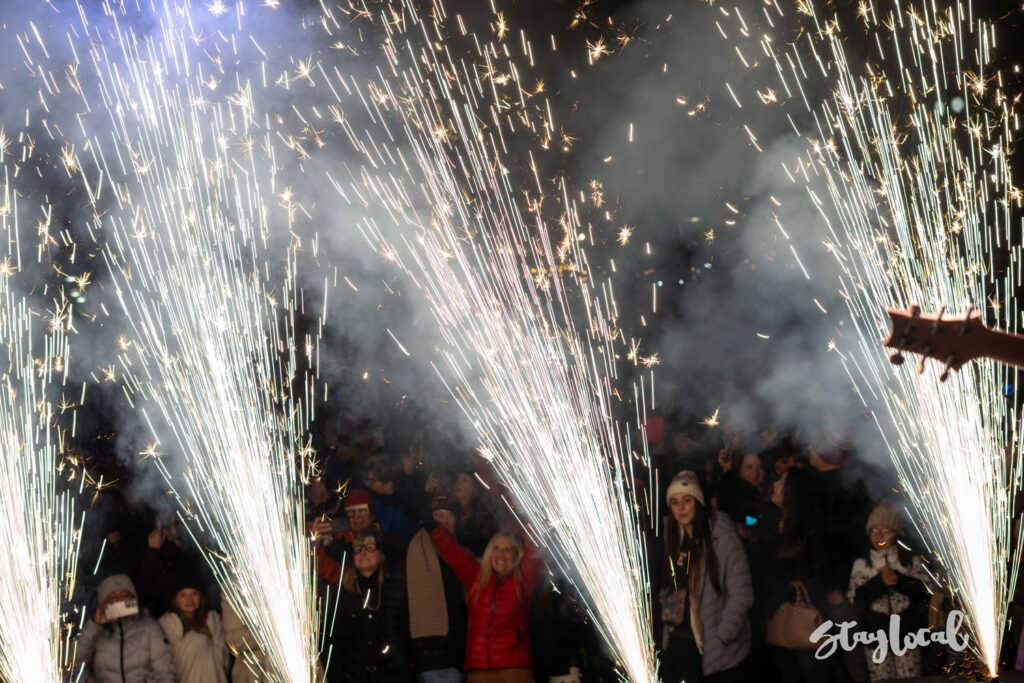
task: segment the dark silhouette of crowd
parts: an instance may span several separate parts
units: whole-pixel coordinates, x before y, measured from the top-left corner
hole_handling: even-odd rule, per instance
[[[824,622],[857,622],[856,631],[888,630],[892,614],[900,615],[900,631],[943,630],[955,605],[933,579],[913,533],[894,476],[882,457],[864,458],[842,436],[828,431],[779,433],[773,425],[746,435],[726,424],[677,414],[649,417],[646,428],[660,511],[647,519],[653,631],[662,681],[837,683],[909,678],[969,667],[968,654],[937,642],[878,660],[870,647],[839,648],[821,658],[806,630]],[[535,547],[511,513],[514,504],[482,458],[432,432],[390,435],[373,423],[334,421],[318,435],[319,472],[306,489],[306,522],[320,586],[333,627],[324,641],[321,662],[328,682],[522,683],[620,680],[596,633],[565,580],[544,566],[544,549]],[[221,595],[191,535],[182,531],[169,505],[133,493],[132,472],[110,455],[92,464],[114,483],[95,494],[84,534],[76,599],[85,609],[75,657],[92,681],[216,683],[269,680],[259,670],[269,665],[235,610]],[[1005,637],[1007,667],[1016,664],[1018,632]]]

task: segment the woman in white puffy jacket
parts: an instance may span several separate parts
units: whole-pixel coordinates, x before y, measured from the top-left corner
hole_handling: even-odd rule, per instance
[[[224,629],[220,615],[215,611],[206,609],[204,596],[198,581],[186,580],[180,582],[172,596],[172,610],[160,617],[159,622],[169,642],[177,679],[181,683],[227,683],[228,657]]]

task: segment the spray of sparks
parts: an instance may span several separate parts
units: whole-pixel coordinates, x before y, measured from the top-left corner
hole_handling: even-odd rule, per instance
[[[361,227],[370,244],[405,272],[424,294],[442,336],[440,374],[480,436],[483,452],[508,490],[524,526],[571,584],[627,679],[646,682],[657,678],[651,626],[650,595],[640,510],[654,510],[653,501],[638,499],[633,482],[646,465],[646,447],[632,448],[614,417],[616,310],[610,287],[593,285],[581,242],[588,234],[575,199],[562,181],[556,192],[564,213],[555,224],[562,238],[552,234],[544,213],[545,189],[530,155],[531,200],[522,212],[509,179],[506,137],[524,124],[541,139],[555,134],[549,118],[537,123],[522,108],[507,116],[511,103],[524,101],[523,89],[514,80],[500,84],[430,45],[445,32],[438,22],[420,19],[411,3],[402,7],[402,21],[387,23],[389,69],[372,88],[381,95],[368,111],[385,133],[355,145],[368,153],[361,173],[346,186],[334,182],[344,199],[371,210]],[[518,73],[507,50],[492,43],[480,46],[472,61],[485,64],[485,74]],[[574,319],[566,280],[575,290],[588,324],[581,334]],[[331,92],[352,92],[359,86],[340,78],[331,83]],[[390,122],[396,120],[403,146],[395,146]],[[328,13],[325,26],[339,26],[339,19]],[[346,126],[344,135],[353,141],[360,136]],[[439,22],[445,17],[443,7],[435,5]]]
[[[65,629],[76,573],[82,516],[77,512],[72,491],[60,481],[62,466],[55,416],[60,408],[50,398],[65,383],[69,350],[63,313],[41,314],[13,290],[20,279],[11,272],[0,278],[0,334],[8,355],[0,377],[0,580],[0,679],[33,683],[61,680],[74,658]],[[21,261],[16,209],[0,225],[10,259]],[[13,176],[4,163],[3,199],[15,208],[19,200],[11,185]]]
[[[762,51],[778,82],[775,90],[816,113],[812,147],[804,157],[782,168],[794,183],[804,183],[829,232],[827,245],[839,265],[845,298],[857,333],[842,360],[865,402],[885,406],[875,414],[928,547],[947,572],[950,590],[967,616],[973,650],[994,676],[1021,548],[1012,549],[1013,491],[1021,484],[1017,414],[998,394],[1012,372],[987,360],[969,364],[940,385],[941,364],[926,362],[921,375],[893,368],[879,342],[887,333],[886,305],[920,304],[927,310],[965,313],[970,304],[982,307],[993,290],[1003,301],[989,312],[1001,327],[1017,327],[1013,295],[1019,283],[1020,246],[1012,246],[1009,270],[998,271],[993,255],[1010,248],[1010,205],[1020,197],[1011,183],[1007,160],[1015,114],[1001,90],[1001,73],[987,73],[994,46],[994,27],[974,19],[969,3],[943,8],[930,4],[881,3],[862,1],[854,31],[866,33],[872,66],[862,71],[850,67],[838,18],[822,18],[810,2],[800,6],[812,25],[806,39],[780,49],[768,36],[736,47]],[[832,97],[820,108],[809,102],[802,82],[818,75],[832,86]],[[722,10],[720,14],[735,19],[734,35],[752,35],[740,13]],[[781,21],[782,10],[774,2],[766,13],[769,23]],[[815,189],[828,187],[823,199]]]
[[[264,679],[302,683],[318,680],[319,608],[301,492],[310,467],[302,435],[310,417],[305,408],[312,385],[294,329],[296,302],[294,249],[282,266],[268,260],[272,213],[262,199],[275,193],[273,142],[254,116],[252,93],[262,85],[226,72],[225,56],[234,64],[247,63],[239,46],[253,46],[224,33],[208,34],[192,26],[192,12],[224,13],[224,3],[193,7],[186,3],[169,3],[159,11],[158,27],[143,37],[120,24],[132,20],[118,3],[107,3],[103,29],[90,25],[83,8],[68,35],[90,37],[75,49],[77,113],[65,129],[82,131],[83,145],[64,148],[65,169],[76,176],[94,213],[90,231],[108,238],[104,255],[116,299],[128,319],[132,335],[120,342],[121,359],[108,373],[124,382],[129,401],[142,401],[141,412],[158,438],[141,455],[164,475],[181,505],[179,517],[199,544],[226,598],[234,605],[270,663],[267,671],[254,659],[246,663]],[[58,101],[63,92],[49,84],[46,60],[34,54],[42,97]],[[216,103],[202,97],[213,78],[237,77],[234,88],[224,88],[224,98]],[[185,464],[183,474],[173,473],[162,453],[173,451]],[[287,236],[293,211],[287,206],[280,231]],[[260,139],[265,158],[251,152],[253,139]],[[18,552],[7,557],[38,557],[41,553]],[[278,288],[266,284],[281,269]]]

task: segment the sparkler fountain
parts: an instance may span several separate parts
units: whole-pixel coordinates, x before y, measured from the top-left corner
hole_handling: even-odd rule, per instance
[[[329,174],[341,197],[368,213],[360,227],[370,246],[401,270],[422,292],[442,338],[436,369],[480,437],[484,454],[511,495],[515,512],[536,544],[546,551],[561,575],[567,576],[625,678],[639,683],[657,680],[650,611],[650,591],[641,508],[656,515],[657,503],[638,495],[636,481],[647,466],[645,443],[632,444],[615,417],[617,345],[626,339],[617,325],[617,307],[609,285],[596,284],[580,241],[592,228],[580,222],[584,211],[562,180],[551,199],[530,156],[531,188],[521,208],[507,163],[509,138],[524,126],[542,137],[554,134],[554,125],[510,104],[526,99],[506,45],[468,40],[478,46],[470,61],[454,60],[446,48],[444,22],[463,23],[435,2],[433,21],[419,17],[412,3],[397,4],[380,17],[389,34],[385,47],[389,63],[368,86],[320,68],[333,93],[358,93],[382,138],[358,134],[343,112],[344,99],[334,109],[335,122],[366,160],[361,171],[346,184]],[[558,203],[562,216],[554,235],[545,212]],[[328,31],[340,27],[339,19],[326,9]],[[637,395],[637,427],[644,397]],[[587,322],[579,328],[576,315]]]
[[[45,313],[33,309],[28,299],[14,292],[21,279],[18,197],[12,186],[14,175],[3,164],[3,206],[0,230],[8,249],[0,269],[0,335],[7,349],[7,360],[0,379],[0,544],[0,669],[0,680],[40,683],[56,681],[70,668],[73,652],[65,631],[71,616],[67,611],[74,587],[83,514],[77,509],[70,484],[61,483],[62,457],[56,416],[61,407],[53,402],[52,392],[66,382],[69,357],[67,304],[55,304],[55,310]]]
[[[50,86],[47,66],[37,65],[43,98],[78,97],[75,119],[60,124],[83,135],[66,165],[84,190],[92,210],[91,234],[106,237],[105,259],[116,299],[133,333],[120,340],[120,365],[130,402],[142,401],[141,411],[157,438],[141,455],[155,463],[181,504],[179,517],[198,542],[224,594],[248,626],[270,665],[266,672],[255,659],[246,663],[264,679],[302,683],[320,679],[318,660],[321,612],[305,522],[302,487],[312,468],[304,437],[314,380],[304,369],[316,353],[313,339],[297,340],[296,242],[289,246],[282,273],[272,259],[272,231],[278,218],[264,200],[276,191],[274,150],[267,123],[256,116],[252,95],[267,83],[245,81],[243,49],[263,50],[222,31],[209,34],[194,23],[189,2],[165,4],[155,17],[157,25],[144,36],[123,25],[125,8],[106,2],[103,27],[92,25],[83,9],[68,36],[88,36],[89,43],[66,69],[71,92]],[[237,90],[214,103],[202,95],[232,74]],[[186,463],[182,473],[173,472],[161,456],[172,450]],[[285,206],[280,220],[282,235],[291,228],[292,211]]]
[[[838,347],[845,368],[873,411],[929,549],[948,574],[948,586],[966,614],[974,650],[992,676],[997,670],[1000,644],[1020,560],[1021,543],[1013,546],[1014,491],[1021,485],[1019,415],[1000,395],[1000,387],[1011,381],[1013,372],[990,361],[972,362],[940,385],[941,364],[925,365],[921,377],[892,367],[879,342],[888,328],[885,306],[920,304],[926,309],[965,313],[970,305],[986,308],[997,325],[1015,331],[1018,317],[1013,297],[1020,282],[1020,245],[1010,238],[1010,206],[1020,203],[1020,192],[1012,185],[1007,158],[1016,123],[1011,101],[1001,92],[1001,73],[988,73],[995,45],[994,27],[974,18],[969,2],[942,7],[861,1],[854,28],[845,27],[838,16],[820,17],[814,3],[800,3],[798,8],[811,24],[803,40],[784,46],[772,39],[773,30],[748,23],[738,11],[720,11],[719,30],[740,37],[735,48],[743,61],[757,50],[775,80],[772,88],[756,91],[763,103],[789,99],[814,113],[811,150],[783,170],[795,184],[804,184],[827,229],[820,239],[836,259],[842,290],[856,333]],[[864,30],[869,62],[863,70],[851,66],[844,40],[849,33]],[[803,84],[819,77],[831,86],[832,95],[819,107],[809,99]],[[768,24],[784,22],[782,9],[772,1],[764,12]],[[1010,257],[1005,270],[995,259],[1000,252]],[[762,144],[748,128],[752,144]]]

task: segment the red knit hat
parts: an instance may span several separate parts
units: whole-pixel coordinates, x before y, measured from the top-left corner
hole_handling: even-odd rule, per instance
[[[375,516],[375,510],[372,493],[365,489],[355,489],[348,492],[344,500],[344,507],[346,510],[365,505],[368,509],[371,515]]]

